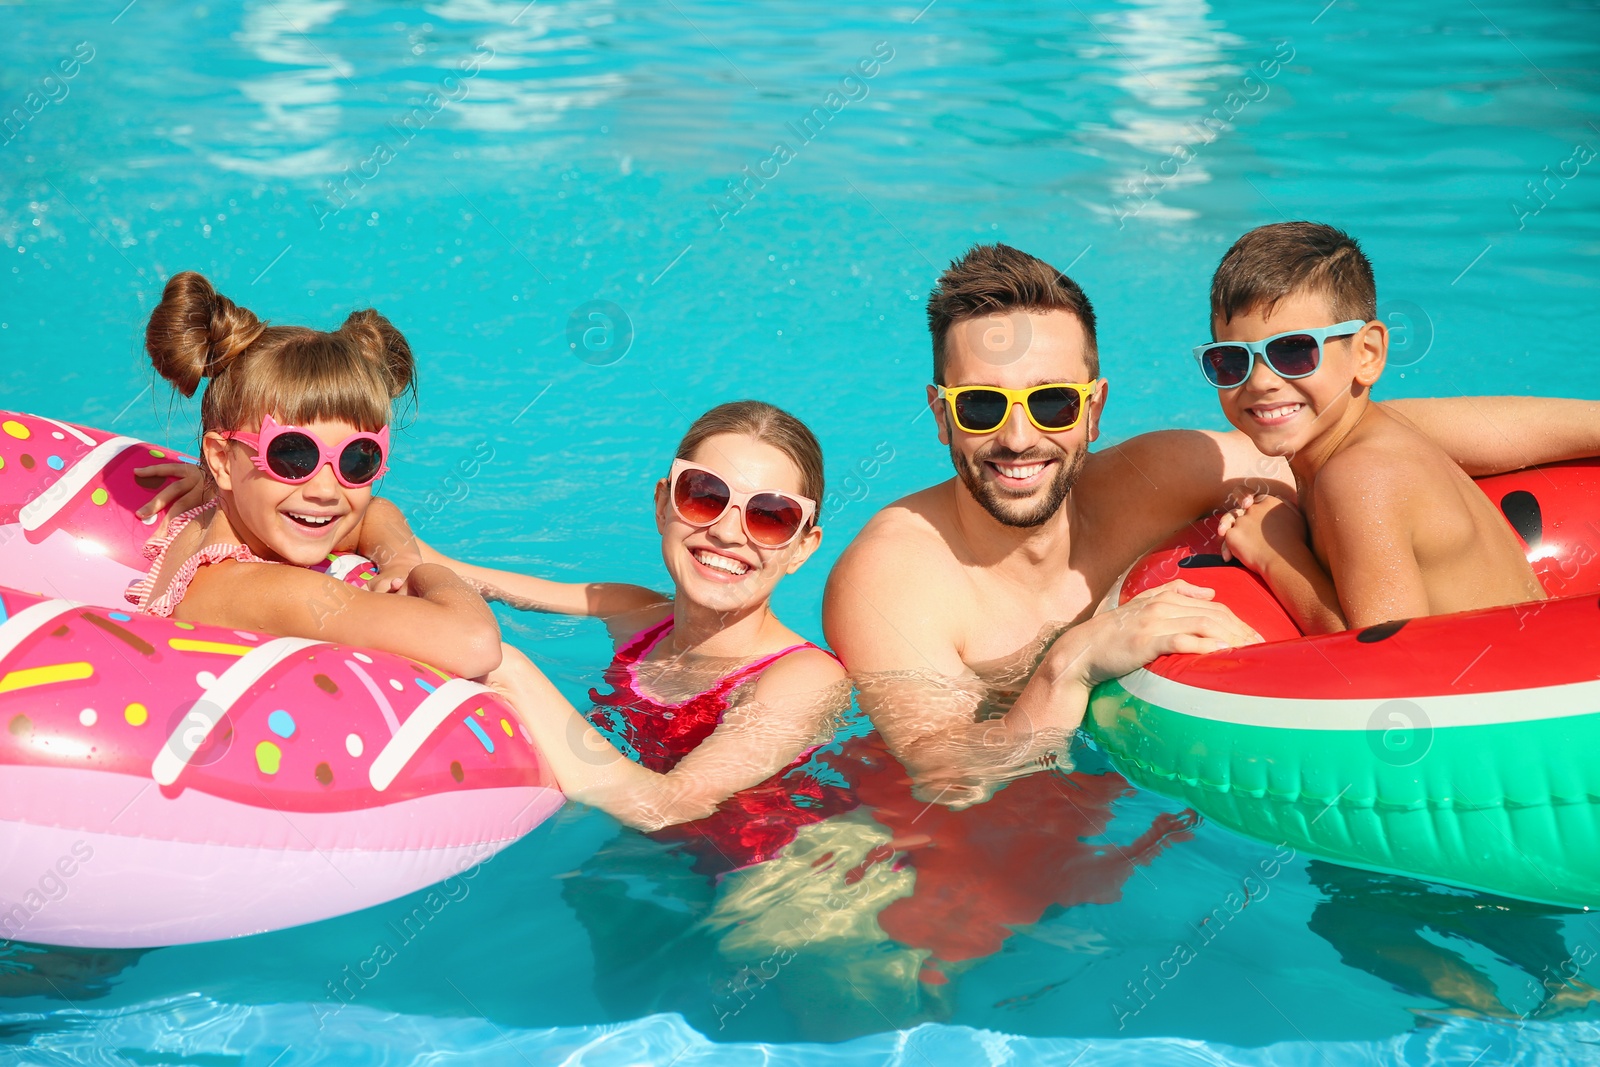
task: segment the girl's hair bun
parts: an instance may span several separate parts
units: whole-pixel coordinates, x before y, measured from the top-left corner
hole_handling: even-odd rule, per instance
[[[198,272],[188,271],[172,276],[165,288],[161,301],[152,314],[146,330],[146,350],[156,371],[186,397],[192,396],[203,378],[215,377],[261,336],[267,327],[256,315],[217,292],[208,280]]]
[[[415,363],[410,346],[399,330],[385,317],[372,308],[353,310],[337,332],[353,340],[366,359],[382,368],[389,382],[391,399],[397,399],[414,385]]]

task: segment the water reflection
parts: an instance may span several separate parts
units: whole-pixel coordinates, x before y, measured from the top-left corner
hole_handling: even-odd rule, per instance
[[[37,997],[73,1003],[103,996],[111,991],[115,979],[139,960],[148,949],[71,949],[0,940],[0,999]]]
[[[563,896],[587,929],[594,947],[597,995],[619,1019],[654,1011],[679,1011],[695,1027],[726,1040],[754,1037],[829,1041],[953,1018],[960,976],[977,962],[1000,951],[1015,929],[1034,925],[1055,909],[1116,902],[1127,879],[1171,845],[1189,839],[1194,812],[1161,813],[1133,840],[1105,841],[1117,801],[1133,791],[1116,773],[1040,773],[1010,782],[985,802],[954,811],[916,798],[910,776],[858,719],[842,740],[816,754],[801,783],[827,782],[835,811],[826,819],[783,828],[787,841],[771,859],[729,870],[727,829],[713,819],[646,836],[624,831],[564,882]],[[1103,952],[1091,936],[1080,951]],[[752,806],[736,796],[730,811]]]
[[[1577,977],[1581,969],[1595,959],[1595,951],[1582,943],[1569,950],[1561,926],[1561,917],[1580,912],[1446,887],[1396,875],[1379,874],[1312,860],[1307,867],[1312,883],[1327,894],[1309,919],[1308,928],[1329,942],[1347,965],[1360,969],[1412,995],[1441,1002],[1454,1011],[1500,1019],[1550,1018],[1587,1007],[1600,999],[1600,990]],[[1518,973],[1522,988],[1506,988],[1465,954],[1476,945]],[[1531,1001],[1521,1012],[1511,1006]],[[1444,938],[1462,947],[1438,944]]]
[[[1177,166],[1173,158],[1176,149],[1201,143],[1206,137],[1204,118],[1224,98],[1228,82],[1239,81],[1246,71],[1229,54],[1245,42],[1224,30],[1208,4],[1171,0],[1138,0],[1126,8],[1089,16],[1094,32],[1085,39],[1084,58],[1111,64],[1114,84],[1131,98],[1129,104],[1110,109],[1111,125],[1083,124],[1087,138],[1102,141],[1102,151],[1120,165],[1108,179],[1109,204],[1091,206],[1118,219],[1133,215],[1165,222],[1195,218],[1196,212],[1162,202],[1160,194],[1211,181],[1211,172],[1193,152]]]

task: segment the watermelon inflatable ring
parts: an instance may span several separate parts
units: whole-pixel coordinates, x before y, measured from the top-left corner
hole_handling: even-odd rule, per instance
[[[140,547],[150,531],[133,513],[154,491],[136,483],[132,469],[165,458],[163,450],[138,441],[40,417],[0,411],[0,938],[81,947],[148,947],[216,939],[288,927],[377,904],[463,872],[517,839],[561,806],[553,778],[509,708],[484,687],[398,655],[316,641],[201,626],[132,613],[122,594],[147,566]]]
[[[1210,588],[1268,640],[1264,644],[1202,656],[1169,656],[1097,689],[1085,727],[1130,781],[1181,800],[1216,822],[1252,837],[1339,863],[1544,903],[1582,908],[1600,905],[1600,503],[1600,461],[1587,460],[1486,478],[1478,482],[1517,532],[1550,599],[1532,604],[1395,622],[1332,635],[1305,637],[1255,574],[1220,557],[1213,519],[1196,524],[1141,560],[1121,584],[1122,600],[1178,576]]]

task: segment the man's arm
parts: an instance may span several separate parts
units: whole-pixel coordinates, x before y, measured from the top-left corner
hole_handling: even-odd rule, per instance
[[[961,659],[955,624],[957,587],[939,577],[945,566],[936,553],[919,553],[913,545],[917,535],[894,517],[879,515],[843,553],[830,574],[824,597],[823,624],[828,644],[844,662],[858,690],[859,699],[891,751],[912,773],[944,767],[973,767],[982,762],[986,725],[975,722],[984,695],[981,683]]]
[[[829,643],[851,672],[861,703],[891,751],[916,781],[922,795],[952,804],[983,799],[995,784],[1044,765],[1066,750],[1084,712],[1092,686],[1170,652],[1199,653],[1261,640],[1226,608],[1209,602],[1213,591],[1178,582],[1148,592],[1126,606],[1102,614],[1059,637],[1007,713],[980,722],[976,716],[992,695],[962,660],[958,640],[961,603],[958,572],[941,581],[942,562],[932,550],[920,556],[907,540],[884,530],[876,519],[841,557],[830,576],[824,602],[824,627]]]
[[[1509,396],[1505,397],[1469,397],[1389,400],[1380,406],[1432,440],[1470,475],[1475,477],[1600,454],[1600,401]]]

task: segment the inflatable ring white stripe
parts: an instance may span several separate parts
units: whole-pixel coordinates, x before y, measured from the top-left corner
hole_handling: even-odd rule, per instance
[[[1398,701],[1420,710],[1427,724],[1435,728],[1526,722],[1600,713],[1600,680],[1515,690],[1426,696],[1329,699],[1257,696],[1200,688],[1169,679],[1141,668],[1118,680],[1126,691],[1144,702],[1187,715],[1230,724],[1301,730],[1369,730],[1376,709]]]
[[[74,436],[84,443],[94,447],[96,443],[94,439],[74,426],[56,419],[38,415],[32,416],[56,426],[61,430]]]
[[[35,604],[18,612],[0,624],[0,663],[25,639],[58,617],[70,611],[85,606],[81,602],[59,599],[52,599]]]
[[[45,524],[83,489],[91,479],[103,471],[106,466],[124,450],[141,444],[137,439],[118,435],[96,446],[69,469],[39,496],[22,507],[19,512],[19,520],[24,531],[33,532]]]
[[[369,770],[369,782],[377,792],[384,792],[399,773],[436,729],[465,701],[479,694],[494,694],[488,687],[464,678],[452,678],[437,688],[414,710],[376,757]]]
[[[284,637],[275,639],[252,649],[218,676],[178,723],[153,762],[151,773],[155,781],[162,786],[173,785],[214,728],[247,690],[287,657],[305,649],[319,646],[327,643],[304,638]]]

